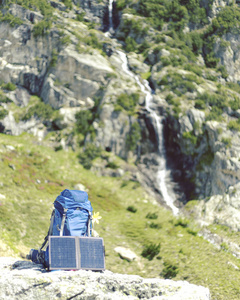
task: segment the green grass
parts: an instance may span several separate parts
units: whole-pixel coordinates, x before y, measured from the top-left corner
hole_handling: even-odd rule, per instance
[[[1,189],[0,194],[5,195],[6,199],[0,198],[0,256],[7,256],[24,257],[31,248],[37,248],[41,245],[48,229],[53,202],[59,193],[66,188],[72,189],[76,183],[82,183],[89,191],[89,196],[95,213],[99,211],[102,218],[94,228],[104,239],[106,250],[106,268],[114,272],[136,274],[146,277],[158,277],[175,276],[173,280],[184,280],[210,288],[213,300],[239,299],[240,289],[238,285],[240,273],[228,265],[229,261],[240,267],[239,261],[223,248],[219,250],[202,238],[198,236],[193,224],[187,219],[177,219],[167,210],[153,203],[151,198],[147,196],[141,187],[130,181],[126,182],[123,178],[100,177],[85,169],[78,162],[77,153],[60,151],[56,152],[47,147],[39,146],[36,140],[27,134],[17,137],[0,134],[0,154],[1,172],[0,177]],[[113,249],[118,246],[128,247],[140,257],[137,261],[129,262],[120,259]],[[141,255],[148,245],[161,245],[159,253],[150,260]],[[157,220],[162,226],[149,226],[149,216],[154,213],[158,216]],[[135,214],[126,209],[133,205],[136,209]],[[228,231],[224,233],[230,235],[233,241],[235,234]],[[8,146],[13,146],[16,150],[10,150]]]

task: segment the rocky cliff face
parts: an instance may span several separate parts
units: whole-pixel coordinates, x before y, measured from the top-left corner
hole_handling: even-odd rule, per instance
[[[98,119],[94,120],[94,126],[97,133],[96,138],[96,145],[108,148],[121,157],[125,158],[127,154],[126,137],[130,130],[131,124],[135,122],[135,117],[115,110],[114,103],[119,95],[125,93],[130,95],[139,90],[133,79],[127,78],[121,68],[121,61],[115,50],[119,45],[113,45],[105,51],[110,51],[110,57],[95,48],[109,44],[109,39],[102,34],[97,37],[93,30],[89,43],[96,43],[92,48],[82,42],[89,34],[87,26],[80,22],[72,21],[65,25],[64,30],[50,29],[49,34],[34,36],[33,30],[34,24],[43,19],[42,14],[32,12],[12,3],[10,7],[10,12],[15,18],[19,18],[25,23],[19,26],[12,27],[7,23],[3,23],[1,27],[2,44],[1,51],[1,80],[5,82],[13,82],[16,86],[16,91],[6,92],[6,96],[12,100],[15,105],[22,107],[28,106],[31,95],[37,95],[42,98],[45,103],[50,105],[53,109],[58,110],[63,119],[56,124],[61,129],[67,126],[73,126],[76,112],[93,108],[97,98],[101,108]],[[31,119],[23,122],[15,117],[10,105],[5,104],[8,113],[1,122],[2,132],[18,135],[25,131],[35,133],[41,138],[47,134],[51,127],[42,124],[40,120],[33,115]],[[95,10],[103,12],[95,3],[82,1],[81,6],[87,14],[97,15]],[[58,15],[59,27],[65,23],[64,17]]]
[[[0,297],[3,299],[55,299],[53,298],[65,299],[151,299],[206,300],[210,299],[209,289],[203,287],[194,285],[187,282],[156,279],[144,279],[139,276],[129,275],[115,274],[109,271],[100,272],[84,271],[63,271],[47,272],[39,265],[26,261],[14,261],[14,259],[2,258],[0,260],[0,267],[1,271],[0,280]]]

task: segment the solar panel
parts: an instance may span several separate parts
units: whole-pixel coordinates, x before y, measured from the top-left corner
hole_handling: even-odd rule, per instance
[[[105,270],[105,257],[103,239],[101,238],[86,237],[58,236],[49,236],[49,270],[63,269],[65,270],[74,269],[101,270]]]
[[[66,237],[62,238],[53,236],[49,238],[49,244],[50,264],[50,268],[53,269],[77,269],[77,262],[76,239],[73,237]]]
[[[100,238],[79,238],[80,254],[80,263],[81,269],[89,269],[98,270],[105,269],[104,256],[104,251],[103,240]]]

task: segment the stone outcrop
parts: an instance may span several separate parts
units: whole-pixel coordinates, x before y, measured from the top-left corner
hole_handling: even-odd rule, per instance
[[[240,67],[240,57],[238,48],[239,46],[240,40],[239,35],[233,32],[229,32],[225,34],[220,38],[217,38],[214,45],[214,54],[215,52],[217,58],[219,58],[221,64],[225,67],[228,74],[228,81],[237,82],[239,82],[240,78],[239,65]]]
[[[190,210],[201,225],[220,224],[228,227],[237,232],[240,231],[240,205],[239,201],[240,193],[240,183],[229,187],[223,195],[217,194],[219,195],[214,195],[208,199],[201,200],[194,206]]]
[[[78,271],[61,271],[47,272],[40,265],[27,261],[17,261],[12,258],[0,257],[0,298],[6,300],[23,299],[53,299],[57,298],[62,299],[115,299],[156,299],[201,300],[210,300],[210,294],[208,288],[191,284],[185,281],[175,281],[152,278],[144,278],[134,275],[116,274],[109,271],[99,272],[86,271],[82,270]]]
[[[84,12],[84,21],[88,22],[92,22],[98,24],[100,24],[100,28],[98,29],[106,31],[108,28],[109,24],[109,20],[108,1],[106,0],[101,1],[95,0],[74,0],[73,2],[77,7],[81,7],[79,13]]]
[[[167,123],[169,134],[168,145],[170,154],[175,149],[180,149],[174,152],[175,158],[177,162],[182,164],[181,168],[185,173],[184,178],[195,178],[195,192],[198,198],[203,198],[214,195],[220,195],[224,193],[228,187],[239,182],[240,176],[240,171],[239,152],[240,148],[239,139],[239,133],[227,129],[227,125],[214,121],[204,122],[204,126],[202,127],[203,122],[205,118],[203,113],[197,110],[189,110],[186,114],[178,119],[170,118]],[[174,161],[174,156],[169,159]],[[226,145],[227,141],[230,143]],[[170,148],[174,146],[176,148]]]

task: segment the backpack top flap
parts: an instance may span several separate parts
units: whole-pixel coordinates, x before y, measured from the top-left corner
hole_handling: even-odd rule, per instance
[[[60,195],[56,198],[55,203],[55,208],[56,206],[59,210],[59,205],[58,207],[57,203],[61,204],[62,208],[71,209],[76,209],[77,207],[85,209],[92,213],[93,210],[91,204],[91,203],[88,199],[88,195],[86,192],[78,190],[72,190],[64,189],[66,190],[62,191]]]
[[[70,199],[74,199],[74,201],[78,202],[83,203],[88,201],[88,196],[87,192],[78,190],[71,190],[65,189],[65,190],[61,192],[61,195],[65,197]]]

